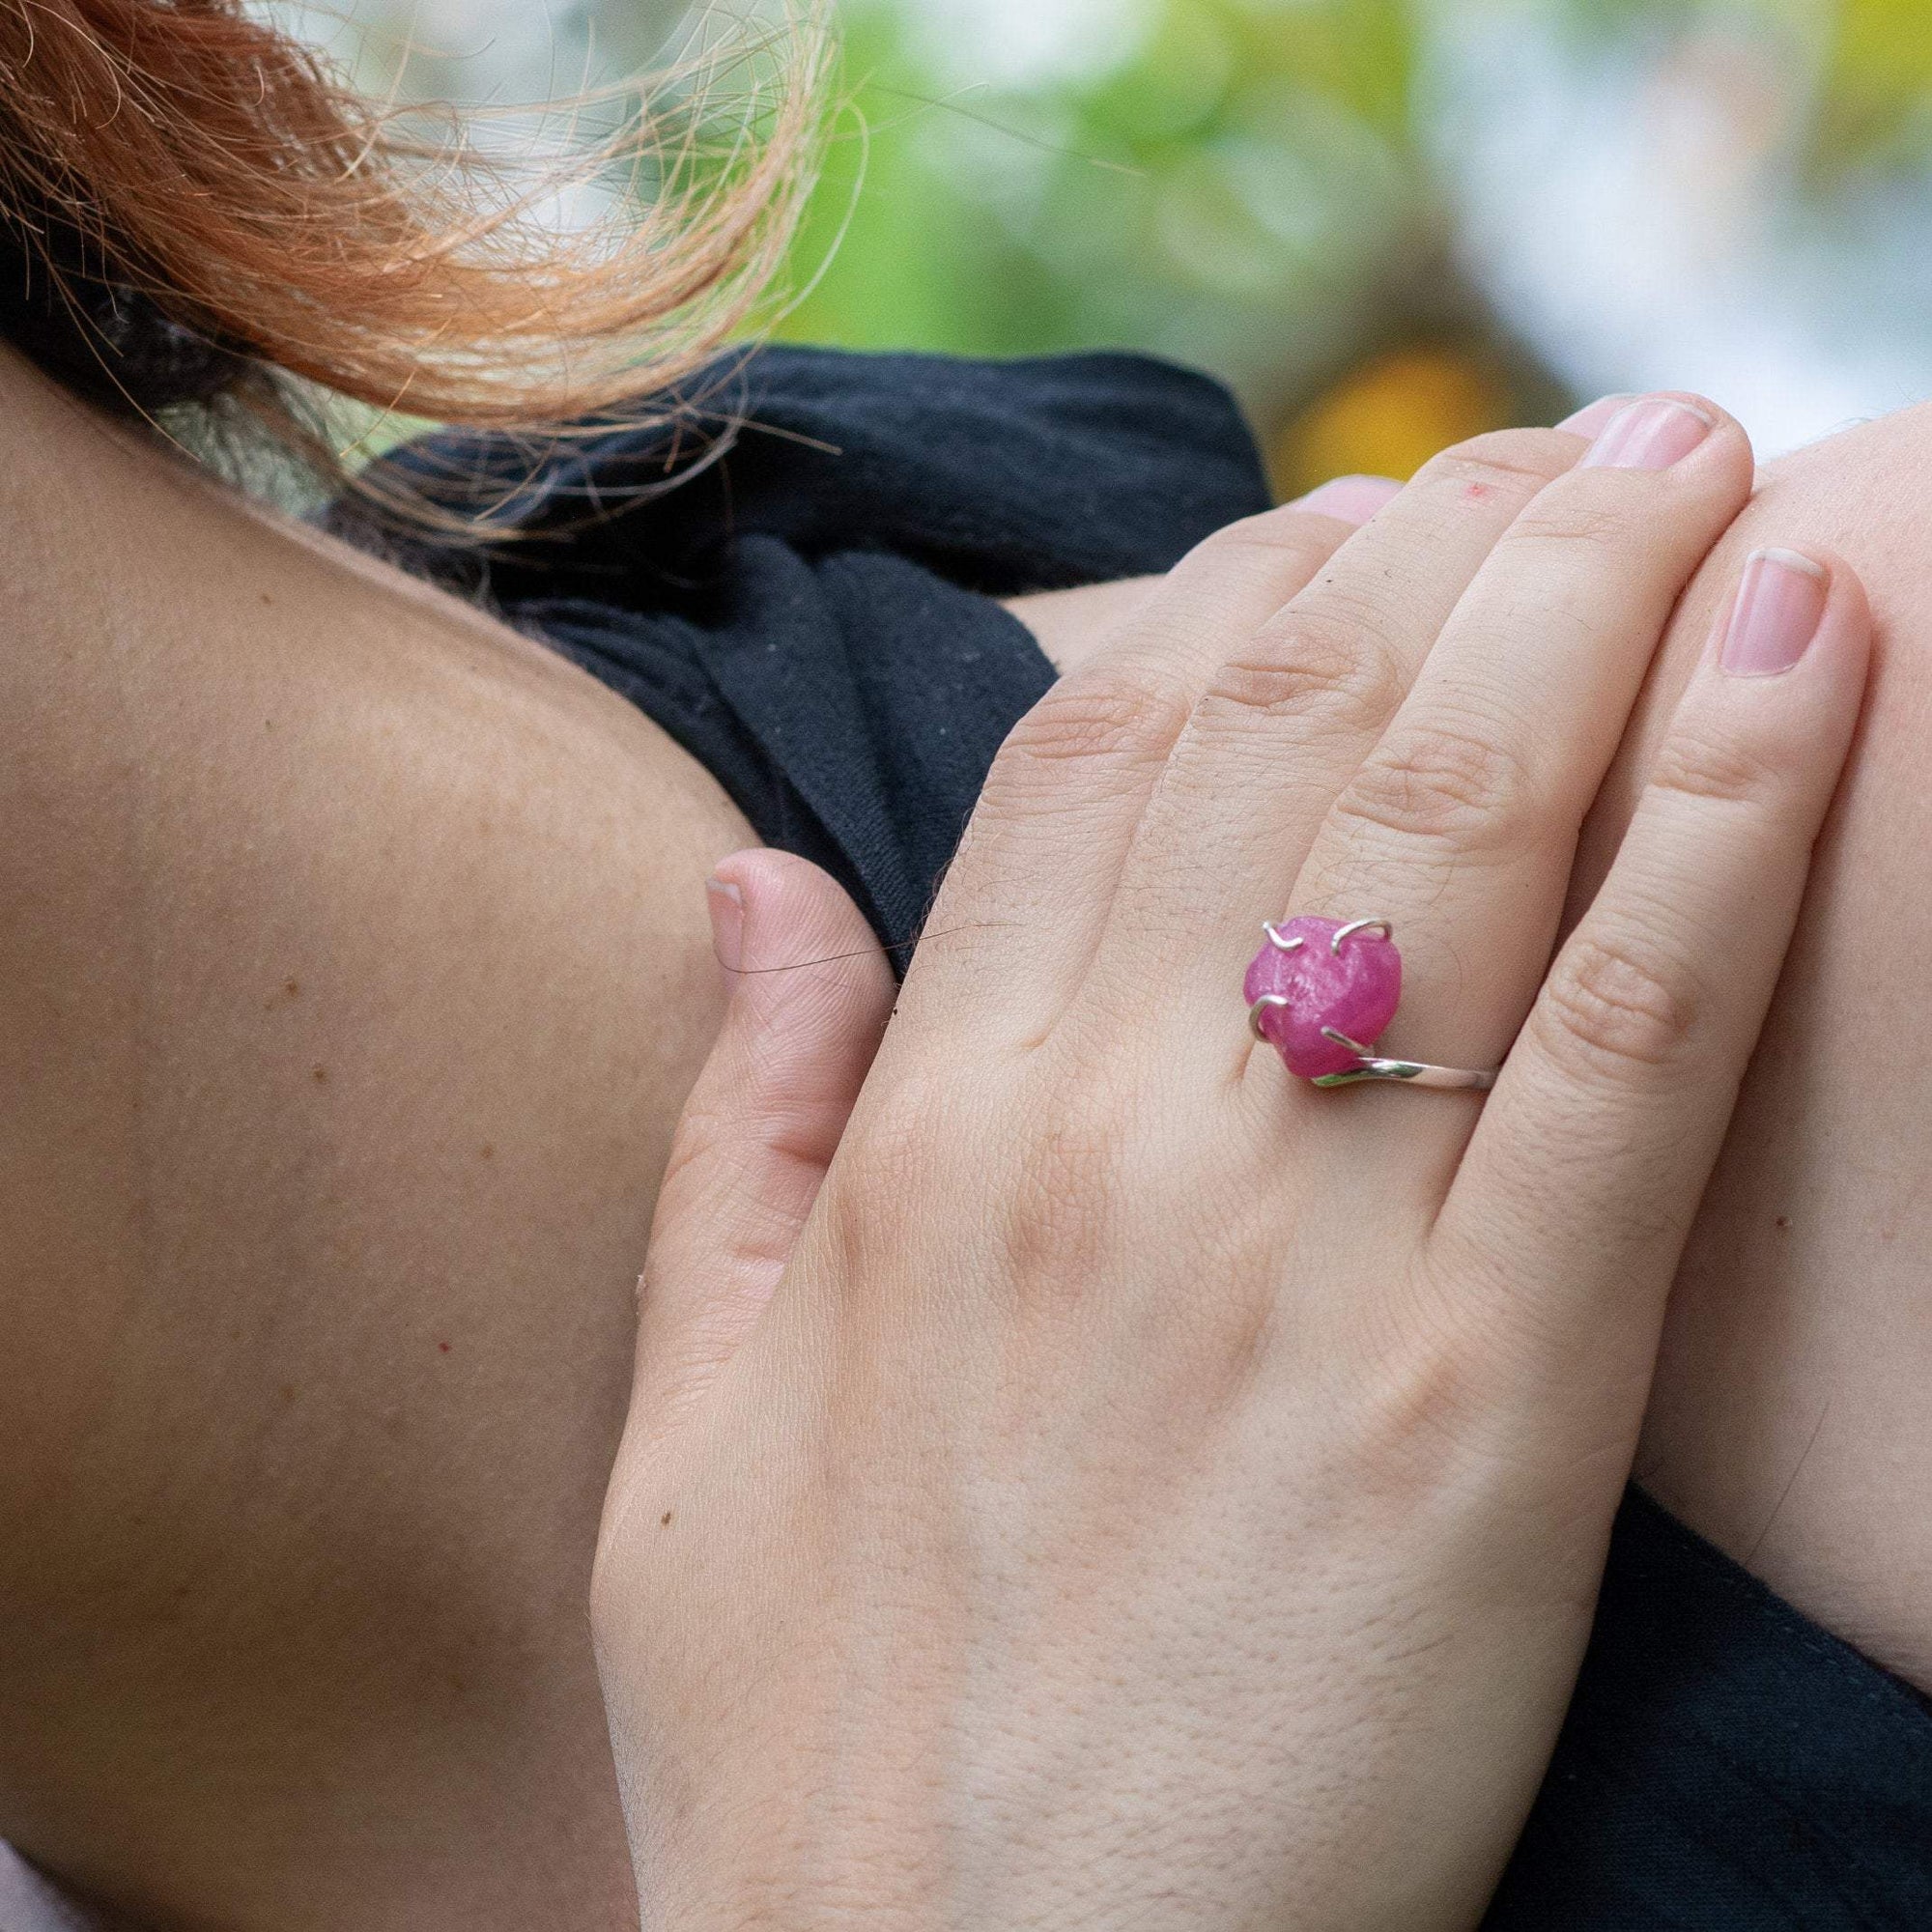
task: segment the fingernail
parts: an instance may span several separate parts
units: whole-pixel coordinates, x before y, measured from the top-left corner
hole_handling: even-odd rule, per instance
[[[1365,523],[1404,487],[1394,478],[1366,474],[1352,474],[1331,479],[1296,499],[1293,506],[1358,526]]]
[[[735,976],[740,970],[744,907],[742,892],[735,884],[713,877],[706,881],[707,903],[710,915],[716,953],[725,973]]]
[[[1642,397],[1617,411],[1600,432],[1577,467],[1657,470],[1664,469],[1696,448],[1714,427],[1711,417],[1688,405],[1667,398]]]
[[[1736,676],[1771,676],[1786,671],[1799,662],[1818,629],[1829,595],[1829,571],[1808,556],[1789,550],[1771,548],[1754,551],[1746,561],[1721,651],[1721,668]]]
[[[1631,392],[1618,392],[1604,397],[1577,411],[1554,426],[1559,430],[1592,438],[1632,399]]]

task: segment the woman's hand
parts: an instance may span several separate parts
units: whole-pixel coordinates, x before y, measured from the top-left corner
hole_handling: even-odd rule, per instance
[[[1036,707],[1001,754],[868,1078],[891,983],[854,911],[802,864],[762,853],[728,862],[720,930],[737,992],[660,1202],[631,1423],[608,1505],[593,1608],[647,1924],[1428,1927],[1473,1922],[1516,1836],[1565,1705],[1643,1402],[1667,1284],[1774,983],[1862,693],[1868,623],[1856,580],[1831,560],[1761,553],[1691,685],[1605,886],[1551,961],[1575,841],[1676,594],[1750,488],[1750,451],[1728,418],[1650,399],[1613,420],[1591,451],[1564,432],[1515,432],[1450,451],[1356,534],[1293,510],[1222,533],[1182,563],[1101,652]],[[1388,1049],[1463,1066],[1507,1062],[1493,1094],[1313,1089],[1249,1036],[1240,981],[1263,920],[1284,913],[1391,920],[1407,973]]]

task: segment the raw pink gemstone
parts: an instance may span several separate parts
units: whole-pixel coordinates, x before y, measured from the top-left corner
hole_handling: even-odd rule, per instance
[[[1261,1034],[1277,1047],[1291,1071],[1307,1079],[1346,1071],[1359,1064],[1355,1053],[1324,1037],[1321,1029],[1329,1026],[1364,1045],[1373,1046],[1395,1014],[1401,996],[1401,957],[1394,943],[1373,928],[1351,934],[1335,953],[1330,945],[1344,922],[1300,916],[1276,926],[1283,940],[1304,942],[1290,952],[1267,940],[1247,970],[1243,990],[1250,1005],[1264,994],[1282,995],[1290,1004],[1263,1009],[1258,1023]]]

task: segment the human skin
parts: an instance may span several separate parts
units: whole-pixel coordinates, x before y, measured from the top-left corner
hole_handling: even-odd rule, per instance
[[[459,605],[264,517],[86,414],[10,355],[0,355],[7,628],[0,783],[0,1253],[5,1253],[0,1508],[0,1834],[147,1926],[628,1927],[636,1912],[583,1613],[598,1511],[624,1407],[636,1272],[672,1122],[721,1009],[700,881],[751,831],[709,778],[642,717],[552,654]]]
[[[1810,1615],[1924,1690],[1932,1682],[1932,884],[1924,861],[1932,845],[1932,588],[1920,509],[1932,481],[1932,409],[1921,407],[1846,432],[1775,463],[1687,594],[1579,856],[1577,901],[1596,886],[1725,581],[1753,544],[1776,539],[1838,549],[1857,565],[1872,598],[1878,650],[1859,745],[1821,846],[1782,982],[1677,1280],[1636,1472],[1662,1502]]]
[[[1774,463],[1685,598],[1578,855],[1573,917],[1599,884],[1666,720],[1740,559],[1779,533],[1854,556],[1874,592],[1879,650],[1858,754],[1824,840],[1780,991],[1682,1266],[1666,1327],[1636,1474],[1674,1512],[1829,1628],[1921,1689],[1932,1689],[1932,1516],[1923,1508],[1924,1474],[1932,1468],[1932,1314],[1927,1295],[1927,1003],[1932,914],[1917,862],[1932,830],[1921,751],[1932,720],[1921,501],[1932,450],[1932,409],[1918,408],[1861,426]]]
[[[1861,699],[1868,623],[1854,575],[1782,549],[1759,553],[1681,703],[1603,891],[1552,961],[1576,842],[1680,588],[1750,488],[1749,448],[1722,418],[1646,398],[1579,461],[1574,437],[1525,431],[1449,453],[1309,574],[1310,516],[1280,510],[1204,543],[1014,732],[995,763],[902,989],[843,893],[801,860],[753,852],[726,861],[713,903],[734,1000],[674,1148],[645,1269],[638,1388],[606,1515],[591,1603],[647,1924],[681,1927],[1327,1928],[1450,1932],[1479,1919],[1546,1765],[1583,1643],[1611,1516],[1632,1462],[1666,1293],[1774,983]],[[1403,934],[1403,998],[1391,1048],[1504,1066],[1490,1096],[1315,1093],[1256,1043],[1227,995],[1253,948],[1252,907],[1279,902],[1344,921],[1373,903]],[[1325,927],[1289,926],[1322,973]]]
[[[1920,508],[1932,484],[1932,405],[1860,425],[1764,467],[1755,493],[1686,592],[1578,854],[1576,909],[1600,881],[1664,722],[1744,558],[1757,544],[1796,541],[1836,550],[1856,565],[1872,598],[1878,650],[1860,744],[1819,853],[1789,962],[1675,1285],[1636,1475],[1672,1511],[1813,1617],[1907,1680],[1932,1692],[1932,901],[1922,857],[1932,846],[1932,792],[1924,763],[1932,733],[1932,582]],[[1036,615],[1043,639],[1064,668],[1082,663],[1147,595],[1141,582],[1057,594]]]
[[[622,700],[486,617],[257,513],[90,417],[10,355],[0,355],[8,649],[0,738],[0,1251],[6,1254],[0,1486],[0,1834],[153,1926],[456,1928],[631,1925],[635,1900],[582,1610],[599,1507],[630,1384],[634,1280],[671,1128],[722,1010],[701,882],[751,832],[712,780]],[[1932,1533],[1911,1511],[1932,1468],[1932,1435],[1901,1392],[1884,1457],[1839,1438],[1926,1338],[1907,1286],[1929,1236],[1901,1221],[1891,1273],[1858,1271],[1801,1237],[1778,1289],[1786,1314],[1747,1350],[1673,1342],[1656,1413],[1693,1400],[1749,1414],[1767,1385],[1842,1392],[1758,1565],[1800,1601],[1892,1662],[1926,1656],[1883,1605],[1911,1605]],[[1896,887],[1932,611],[1910,534],[1915,468],[1932,461],[1932,425],[1912,417],[1843,438],[1791,466],[1779,538],[1837,545],[1871,584],[1889,644],[1870,733],[1904,741],[1864,763],[1805,931],[1871,867]],[[1861,1162],[1848,1171],[1804,1127],[1833,1104],[1867,1120],[1891,1082],[1904,1151],[1922,1145],[1909,1065],[1864,1065],[1838,1090],[1839,1053],[1804,1057],[1805,1113],[1752,1099],[1716,1197],[1768,1227],[1806,1191],[1851,1229],[1889,1198]],[[1651,1480],[1692,1521],[1752,1542],[1798,1460],[1771,1418],[1753,1433],[1760,1469],[1652,1440]],[[1688,1270],[1702,1298],[1746,1294],[1700,1231]],[[1686,602],[1706,611],[1739,553],[1723,546]],[[1922,952],[1904,953],[1895,1018],[1905,1043]],[[1887,1529],[1847,1564],[1846,1520]]]

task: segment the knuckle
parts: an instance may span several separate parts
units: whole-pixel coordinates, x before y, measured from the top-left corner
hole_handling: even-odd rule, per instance
[[[1531,786],[1520,757],[1480,729],[1434,722],[1394,730],[1366,760],[1335,805],[1335,817],[1344,828],[1352,823],[1419,842],[1451,846],[1460,854],[1492,853],[1516,845],[1528,819]]]
[[[1637,534],[1637,523],[1627,508],[1589,499],[1585,494],[1567,489],[1548,491],[1524,507],[1500,546],[1506,553],[1530,548],[1583,546],[1626,548]]]
[[[1141,764],[1164,759],[1187,714],[1187,696],[1178,684],[1144,669],[1131,674],[1094,669],[1058,682],[1013,726],[994,762],[988,787],[991,791],[1013,781],[1024,782],[1035,767],[1094,760]]]
[[[1110,1278],[1109,1263],[1118,1236],[1117,1205],[1123,1197],[1123,1179],[1131,1158],[1124,1123],[1129,1117],[1120,1082],[1103,1076],[1039,1111],[1021,1147],[1014,1181],[1004,1207],[1003,1246],[1018,1293],[1027,1298],[1061,1301],[1082,1297],[1084,1291]]]
[[[1687,957],[1664,943],[1631,932],[1613,937],[1578,933],[1562,952],[1530,1018],[1542,1049],[1572,1076],[1616,1081],[1668,1066],[1680,1057],[1697,1026],[1703,1002]]]
[[[1238,727],[1288,721],[1329,725],[1345,730],[1378,731],[1399,703],[1405,689],[1393,649],[1373,625],[1340,613],[1307,611],[1291,612],[1264,629],[1246,651],[1224,662],[1199,710],[1209,724],[1225,717]]]
[[[1660,790],[1691,799],[1747,806],[1768,803],[1777,784],[1777,776],[1763,758],[1738,740],[1680,729],[1672,732],[1659,751],[1650,782]]]

